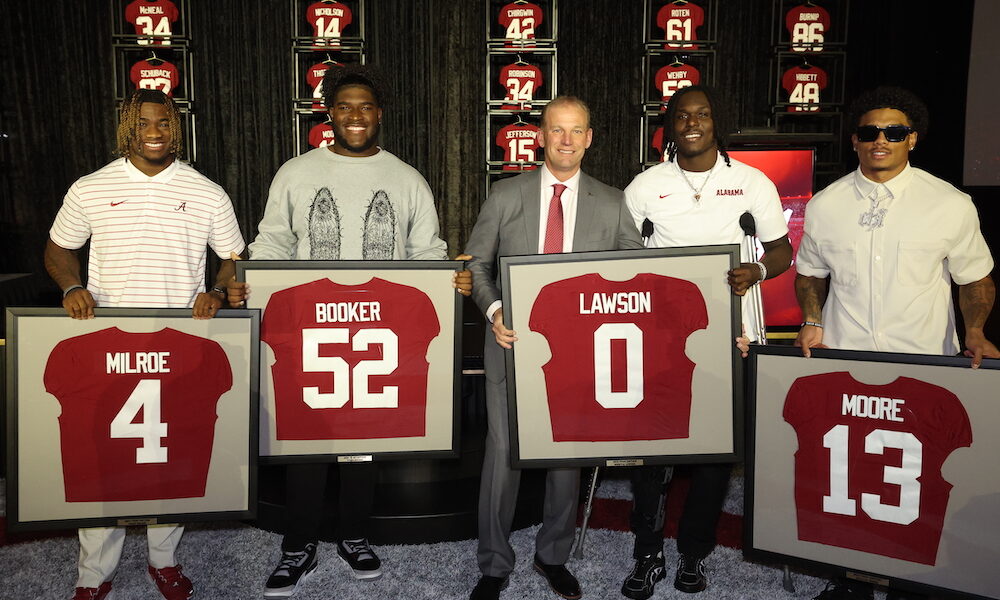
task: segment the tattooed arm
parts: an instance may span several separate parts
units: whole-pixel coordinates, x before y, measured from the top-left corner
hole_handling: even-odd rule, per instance
[[[983,357],[990,358],[1000,358],[1000,352],[994,344],[985,338],[983,328],[993,306],[996,292],[994,283],[991,277],[987,276],[977,281],[959,286],[959,300],[960,308],[965,324],[965,355],[972,358],[972,368],[978,368]]]

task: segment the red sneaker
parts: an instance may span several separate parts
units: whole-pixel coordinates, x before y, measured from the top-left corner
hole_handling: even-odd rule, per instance
[[[112,582],[106,581],[96,588],[79,587],[75,588],[75,593],[71,600],[111,600]]]
[[[162,595],[166,600],[187,600],[193,596],[193,585],[189,578],[184,575],[181,571],[181,565],[159,569],[148,566],[148,573],[150,578],[155,584]]]

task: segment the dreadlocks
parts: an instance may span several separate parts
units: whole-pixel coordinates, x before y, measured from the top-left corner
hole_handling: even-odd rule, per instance
[[[716,91],[705,85],[693,85],[681,89],[673,94],[669,101],[662,121],[664,140],[666,141],[664,152],[671,163],[675,159],[677,148],[674,139],[674,124],[680,101],[685,95],[696,92],[704,93],[710,107],[714,131],[714,136],[718,150],[724,159],[726,165],[732,167],[727,151],[729,131],[731,131],[729,107]]]
[[[365,65],[350,64],[333,66],[326,70],[322,83],[324,104],[329,108],[333,105],[336,95],[340,88],[352,85],[361,85],[371,89],[379,108],[384,108],[390,103],[390,91],[381,74],[375,68]]]
[[[918,135],[918,139],[922,139],[926,136],[929,125],[929,114],[926,105],[914,94],[908,90],[899,87],[889,86],[882,86],[862,93],[850,106],[850,121],[852,128],[857,126],[862,116],[870,111],[885,108],[898,110],[905,114],[911,125]]]
[[[123,101],[119,111],[119,123],[117,131],[117,143],[116,154],[128,158],[133,150],[132,145],[137,135],[142,103],[150,103],[161,104],[165,106],[168,114],[171,140],[169,148],[170,153],[176,155],[180,154],[182,138],[179,111],[174,101],[159,90],[138,89]]]

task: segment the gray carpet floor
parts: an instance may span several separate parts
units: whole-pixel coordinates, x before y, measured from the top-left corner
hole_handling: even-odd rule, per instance
[[[475,540],[437,544],[375,547],[384,564],[384,577],[372,582],[355,581],[331,544],[320,544],[320,566],[294,597],[298,600],[466,600],[479,575],[475,558]],[[178,553],[185,572],[194,580],[197,598],[217,600],[260,599],[263,583],[279,557],[280,536],[239,523],[189,525]],[[812,598],[824,587],[825,580],[794,573],[796,594],[783,590],[781,570],[744,561],[740,551],[719,547],[707,561],[711,587],[697,595],[684,594],[672,588],[673,566],[677,558],[674,540],[666,540],[668,578],[658,585],[653,599],[720,600],[746,600]],[[37,541],[0,547],[0,600],[69,599],[76,574],[77,542],[73,537]],[[616,600],[624,598],[618,590],[631,567],[631,533],[595,529],[588,533],[584,558],[571,560],[568,566],[581,581],[585,598]],[[145,536],[141,529],[130,530],[114,587],[116,600],[156,599],[160,597],[145,576]],[[514,532],[511,539],[519,560],[502,599],[557,599],[540,576],[530,569],[536,527]],[[605,497],[628,497],[627,483],[610,479],[602,483],[599,494]],[[727,511],[741,510],[738,484],[727,501]]]

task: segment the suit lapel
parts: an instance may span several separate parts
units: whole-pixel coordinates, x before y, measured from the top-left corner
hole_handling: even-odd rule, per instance
[[[540,173],[536,170],[527,177],[524,177],[521,187],[521,201],[524,218],[525,236],[527,243],[526,253],[531,254],[537,253],[539,242],[540,204]]]
[[[583,246],[586,242],[586,236],[591,230],[595,211],[593,205],[594,199],[592,195],[592,189],[589,176],[581,172],[577,197],[575,230],[572,249],[576,252],[586,250]]]

